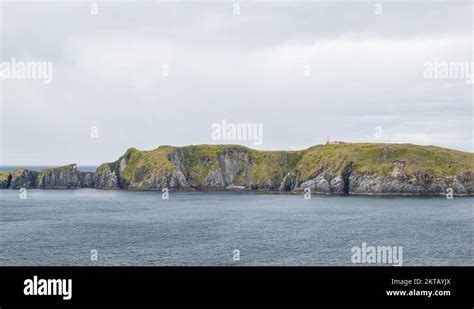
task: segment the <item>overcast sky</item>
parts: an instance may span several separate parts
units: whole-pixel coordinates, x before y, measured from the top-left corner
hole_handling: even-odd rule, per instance
[[[376,14],[374,1],[341,2],[317,1],[240,1],[240,15],[235,15],[234,1],[132,2],[128,3],[99,2],[97,15],[92,15],[90,3],[3,3],[1,22],[1,61],[21,60],[52,61],[54,79],[50,85],[38,80],[2,80],[1,165],[59,165],[71,163],[93,165],[116,160],[127,148],[152,149],[164,144],[176,146],[219,142],[211,139],[211,124],[221,121],[262,123],[264,128],[263,145],[257,146],[250,141],[237,143],[260,149],[301,149],[324,142],[327,137],[355,142],[388,142],[430,144],[472,152],[472,86],[461,79],[423,79],[424,63],[435,58],[446,61],[472,61],[472,1],[421,1],[383,2],[382,15]],[[169,65],[169,76],[162,76],[163,65]],[[311,68],[311,76],[304,75],[306,68]],[[90,134],[97,127],[97,139]]]

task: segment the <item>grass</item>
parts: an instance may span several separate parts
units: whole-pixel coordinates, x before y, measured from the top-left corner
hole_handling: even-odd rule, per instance
[[[52,173],[56,170],[60,169],[65,171],[73,169],[78,164],[68,164],[70,165],[61,166],[53,168],[48,168],[40,170],[38,173],[42,175],[45,174],[50,174]]]
[[[17,168],[19,169],[15,169],[12,174],[12,178],[16,178],[21,176],[25,170],[24,168]]]
[[[253,179],[258,182],[269,179],[273,182],[280,182],[286,174],[294,169],[303,156],[303,151],[252,151],[252,156],[256,159],[256,163],[253,169]]]
[[[340,175],[347,164],[353,162],[353,174],[372,174],[387,175],[391,170],[394,161],[405,161],[404,173],[408,175],[412,175],[417,172],[428,172],[435,176],[450,176],[474,169],[474,154],[433,146],[423,146],[408,144],[382,144],[360,143],[362,144],[319,145],[298,151],[269,151],[255,150],[239,145],[194,145],[181,147],[161,146],[151,151],[141,151],[131,147],[118,161],[102,164],[97,170],[96,174],[106,169],[111,170],[118,170],[121,158],[128,157],[128,163],[122,177],[127,183],[143,181],[145,175],[155,175],[169,171],[174,171],[178,168],[170,161],[169,157],[174,150],[179,154],[187,179],[194,183],[200,183],[211,172],[220,168],[220,158],[236,153],[232,158],[233,162],[238,165],[239,169],[235,174],[233,184],[238,185],[245,185],[249,179],[253,182],[268,181],[280,183],[285,175],[290,172],[297,173],[302,181],[312,178],[322,170],[332,176]]]
[[[5,171],[1,171],[0,174],[0,182],[2,182],[8,180],[8,178],[9,178],[11,174],[10,173]]]
[[[408,144],[345,144],[341,145],[324,145],[312,147],[306,150],[304,158],[300,164],[300,168],[308,175],[316,171],[321,165],[324,160],[328,166],[328,170],[334,174],[339,174],[348,162],[354,162],[353,169],[353,173],[364,174],[386,174],[390,171],[394,161],[405,161],[405,165],[404,172],[411,175],[419,171],[428,172],[435,176],[452,176],[464,171],[472,171],[474,167],[474,154],[433,146],[423,146]]]
[[[238,145],[190,145],[192,146],[177,147],[178,151],[182,154],[188,176],[191,181],[200,182],[213,170],[218,169],[218,157],[227,153],[236,152],[248,153],[251,149]]]
[[[176,166],[168,160],[168,155],[170,155],[174,148],[170,146],[161,146],[155,150],[147,151],[140,151],[136,149],[132,148],[128,149],[124,156],[120,158],[129,157],[127,166],[123,172],[122,178],[129,183],[136,180],[135,176],[138,171],[142,173],[151,173],[155,171],[162,172],[171,171],[176,170]],[[112,169],[120,164],[119,160],[116,165],[111,168]]]

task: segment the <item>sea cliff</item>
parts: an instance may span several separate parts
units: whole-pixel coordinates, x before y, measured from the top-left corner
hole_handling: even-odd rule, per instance
[[[142,151],[132,148],[114,162],[101,164],[94,173],[79,171],[75,164],[38,171],[18,169],[12,173],[0,172],[0,188],[7,189],[29,188],[56,189],[88,188],[138,190],[161,190],[166,188],[172,191],[189,190],[207,191],[220,190],[246,190],[292,192],[302,192],[309,188],[313,194],[364,194],[387,195],[435,195],[446,194],[447,190],[453,189],[454,195],[474,195],[474,182],[473,178],[474,154],[433,146],[423,146],[407,144],[332,144],[315,146],[299,151],[260,151],[237,145],[199,145],[179,147],[161,146],[151,151]]]

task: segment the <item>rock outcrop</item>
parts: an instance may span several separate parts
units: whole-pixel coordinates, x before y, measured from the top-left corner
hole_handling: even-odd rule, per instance
[[[95,173],[93,177],[93,187],[101,189],[119,189],[119,179],[118,175],[114,165],[110,164],[105,164],[100,167]]]
[[[141,151],[131,148],[115,162],[102,164],[94,173],[79,172],[74,164],[36,172],[25,169],[15,170],[12,174],[5,172],[0,173],[0,188],[36,188],[51,189],[86,188],[140,190],[161,190],[165,188],[172,190],[254,190],[292,192],[301,192],[308,188],[315,194],[382,194],[405,195],[441,195],[452,189],[455,195],[474,195],[474,154],[432,146],[422,146],[407,144],[347,144],[345,145],[319,145],[300,151],[259,151],[236,145],[205,145],[180,147],[162,146],[152,151]]]
[[[6,189],[10,187],[11,180],[12,176],[11,173],[7,172],[0,172],[0,189]]]
[[[38,188],[44,189],[57,188],[66,189],[86,187],[92,187],[92,180],[93,174],[89,173],[79,172],[77,169],[75,164],[70,165],[57,168],[51,168],[43,170],[39,172],[38,171],[36,183]]]
[[[38,173],[36,171],[32,171],[27,169],[20,168],[22,169],[18,169],[13,172],[10,184],[10,188],[14,189],[23,188],[35,188],[37,185],[37,177]]]
[[[39,171],[34,171],[22,168],[14,170],[12,174],[5,172],[0,172],[0,188],[7,189],[5,188],[17,189],[22,188],[33,189],[37,188],[42,189],[64,189],[81,188],[94,187],[93,183],[94,173],[88,172],[81,172],[77,170],[75,164],[71,164],[71,165],[54,168],[50,168]]]

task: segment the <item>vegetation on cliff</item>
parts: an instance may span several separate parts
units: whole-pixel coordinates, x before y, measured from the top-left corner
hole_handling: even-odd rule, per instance
[[[324,165],[326,165],[326,170],[333,175],[337,175],[341,173],[347,162],[354,162],[353,173],[387,175],[390,173],[393,163],[397,161],[404,162],[404,174],[411,175],[419,171],[427,172],[434,176],[453,176],[466,171],[472,171],[474,168],[474,154],[433,146],[422,146],[410,144],[376,144],[367,143],[363,144],[342,144],[320,145],[315,146],[303,151],[304,155],[297,168],[304,174],[306,179],[316,172]]]
[[[46,169],[36,173],[23,169],[15,170],[11,176],[9,172],[0,174],[4,186],[9,176],[14,186],[26,185],[47,188],[93,187],[106,189],[159,190],[166,188],[173,190],[217,190],[229,188],[244,188],[250,190],[260,190],[301,191],[308,187],[319,193],[418,194],[441,194],[451,186],[456,194],[474,194],[473,176],[474,162],[474,154],[433,146],[423,146],[408,144],[365,144],[341,144],[319,145],[298,151],[268,151],[256,150],[237,145],[194,145],[181,147],[161,146],[153,150],[145,151],[130,148],[116,161],[100,165],[94,173],[84,173],[77,171],[74,164],[52,169]]]
[[[457,191],[470,193],[472,189],[472,172],[474,165],[474,154],[432,146],[421,146],[409,144],[366,144],[341,144],[319,145],[298,151],[268,151],[254,150],[240,145],[195,145],[180,147],[162,146],[150,151],[142,151],[132,148],[115,162],[103,164],[97,171],[106,178],[117,178],[119,187],[131,189],[159,190],[164,187],[175,189],[222,189],[230,187],[241,187],[253,190],[268,190],[297,191],[309,187],[317,192],[338,193],[346,193],[353,189],[362,192],[374,190],[378,193],[392,193],[403,192],[408,194],[439,193],[449,186],[455,186]],[[101,182],[114,182],[106,179]]]

